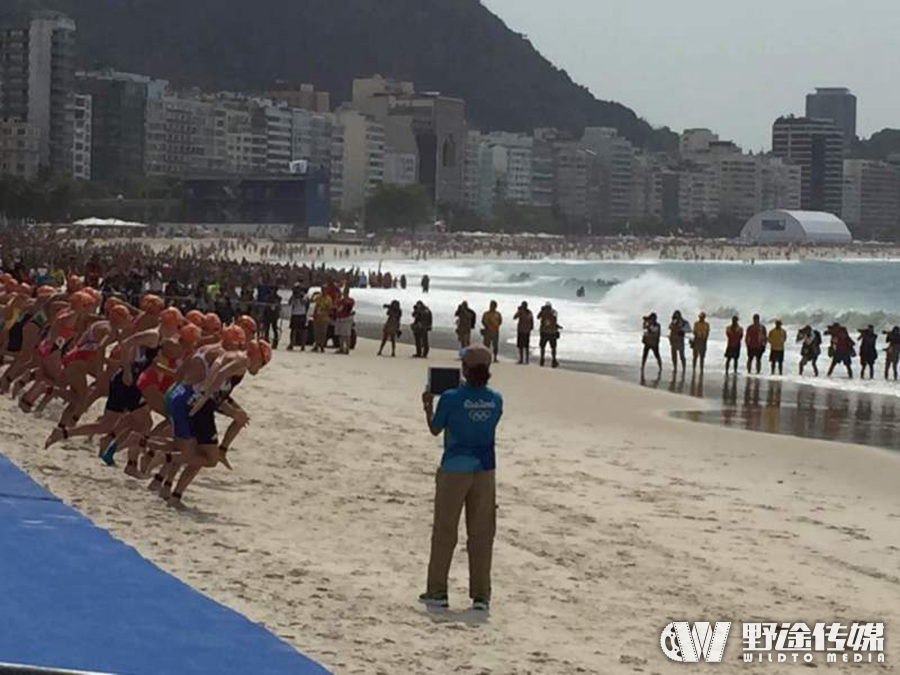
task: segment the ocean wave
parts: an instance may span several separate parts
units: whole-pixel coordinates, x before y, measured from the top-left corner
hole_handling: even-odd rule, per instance
[[[573,277],[563,280],[561,285],[568,288],[573,287],[580,287],[591,288],[608,289],[622,282],[617,279],[605,279],[601,278],[593,279],[582,279]]]

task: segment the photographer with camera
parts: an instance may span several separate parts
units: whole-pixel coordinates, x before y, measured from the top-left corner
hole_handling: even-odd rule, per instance
[[[493,355],[485,346],[474,346],[465,350],[462,360],[462,372],[466,382],[457,388],[441,392],[438,407],[434,412],[434,395],[430,389],[422,397],[427,426],[434,436],[444,433],[444,452],[436,477],[433,525],[426,591],[418,599],[427,605],[445,608],[449,606],[448,591],[448,576],[457,539],[459,520],[463,507],[466,511],[467,547],[470,575],[469,593],[475,610],[488,611],[491,597],[491,575],[492,553],[496,522],[495,473],[495,433],[503,412],[503,397],[488,386]]]
[[[659,351],[659,345],[661,333],[661,327],[657,320],[657,314],[651,313],[650,315],[643,317],[643,332],[642,336],[643,352],[641,366],[641,374],[643,375],[648,356],[651,352],[656,359],[660,374],[662,370],[662,363]]]

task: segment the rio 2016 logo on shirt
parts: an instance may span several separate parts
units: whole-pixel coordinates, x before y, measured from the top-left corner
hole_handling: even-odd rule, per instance
[[[474,422],[487,422],[494,413],[497,404],[493,401],[477,400],[466,399],[463,404],[468,413],[470,420]]]
[[[673,661],[687,663],[696,663],[702,660],[711,663],[717,663],[721,662],[731,624],[731,622],[716,622],[712,628],[710,622],[697,622],[692,625],[687,622],[671,622],[663,629],[660,639],[660,645],[665,655]]]

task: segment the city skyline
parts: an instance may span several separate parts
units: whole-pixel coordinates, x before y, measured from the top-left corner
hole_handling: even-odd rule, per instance
[[[501,17],[512,30],[525,34],[543,55],[602,100],[615,100],[628,106],[655,126],[666,125],[679,132],[687,128],[707,127],[751,151],[771,150],[772,121],[785,114],[804,115],[806,95],[819,87],[848,87],[859,97],[859,136],[867,137],[885,127],[900,127],[900,92],[892,82],[891,70],[880,65],[893,62],[893,37],[900,28],[900,12],[885,0],[870,0],[864,12],[848,12],[846,4],[837,0],[796,0],[789,4],[766,0],[749,7],[703,0],[682,4],[648,2],[617,6],[613,13],[605,3],[571,0],[550,5],[534,0],[483,0],[486,6]],[[860,45],[866,46],[863,60],[859,54]]]

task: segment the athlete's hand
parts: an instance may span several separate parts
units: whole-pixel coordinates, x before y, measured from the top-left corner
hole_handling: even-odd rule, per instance
[[[123,383],[127,386],[131,386],[133,383],[133,373],[131,368],[123,368]]]
[[[190,415],[193,416],[197,414],[205,405],[208,399],[209,398],[205,395],[197,400],[192,407],[190,411]]]
[[[434,395],[429,391],[424,391],[422,397],[423,409],[427,412],[431,412],[433,409],[434,399]]]

